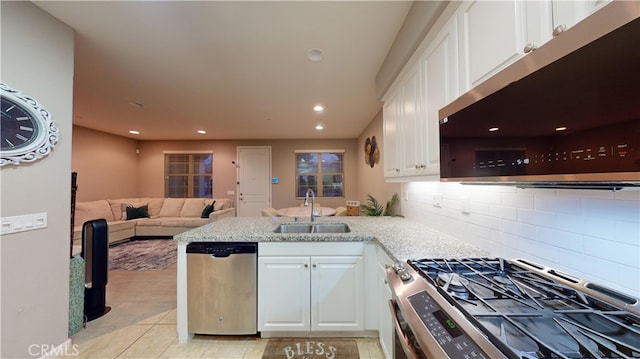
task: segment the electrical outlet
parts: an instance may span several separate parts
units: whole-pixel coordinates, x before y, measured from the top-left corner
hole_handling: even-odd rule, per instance
[[[433,197],[433,206],[436,207],[442,207],[442,194],[434,194]]]
[[[461,212],[464,213],[470,213],[470,199],[467,197],[462,197],[461,200]]]

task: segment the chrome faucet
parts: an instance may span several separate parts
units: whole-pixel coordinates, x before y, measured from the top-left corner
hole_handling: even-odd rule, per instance
[[[311,210],[310,221],[313,222],[315,221],[315,217],[317,217],[315,214],[315,208],[314,210],[315,202],[315,195],[314,191],[310,188],[309,188],[306,193],[304,203],[304,207],[308,207],[309,194],[311,194],[312,201]]]

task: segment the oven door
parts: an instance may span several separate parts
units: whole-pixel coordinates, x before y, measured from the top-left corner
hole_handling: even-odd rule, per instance
[[[422,351],[419,346],[411,329],[404,319],[400,310],[400,309],[394,300],[389,300],[389,305],[394,324],[394,359],[427,359],[426,355]]]

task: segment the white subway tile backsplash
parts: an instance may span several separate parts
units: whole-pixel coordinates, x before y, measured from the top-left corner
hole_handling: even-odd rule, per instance
[[[474,214],[487,215],[489,214],[489,211],[490,205],[486,203],[473,201],[470,201],[470,213]]]
[[[582,213],[581,204],[581,199],[579,198],[563,196],[556,196],[554,190],[553,192],[536,196],[534,200],[535,204],[535,209],[539,211],[561,213],[579,215]]]
[[[525,209],[519,208],[517,209],[518,217],[518,221],[538,226],[551,228],[555,228],[557,223],[557,215],[552,212],[547,212]]]
[[[628,221],[638,220],[640,217],[640,202],[637,202],[625,200],[603,199],[597,199],[587,198],[582,200],[582,208],[584,216],[591,217],[607,218],[608,219]]]
[[[640,252],[637,246],[635,246],[623,243],[610,241],[599,238],[591,237],[584,237],[584,254],[597,257],[614,262],[623,264],[628,263],[640,263]]]
[[[514,207],[507,207],[496,205],[489,205],[489,212],[490,216],[513,221],[517,220],[517,209]]]
[[[562,214],[558,214],[558,227],[556,228],[569,232],[581,234],[589,236],[605,238],[613,241],[615,234],[615,222],[611,220],[602,218],[579,216]]]
[[[502,228],[504,232],[523,237],[527,238],[532,239],[536,238],[536,226],[520,222],[514,221],[502,221]]]
[[[536,232],[535,239],[539,242],[548,244],[574,252],[579,252],[583,251],[585,239],[583,235],[562,231],[547,228],[537,227]]]
[[[501,196],[501,205],[503,206],[523,208],[534,209],[534,195],[522,192],[517,192],[515,193],[503,193]]]
[[[619,278],[616,282],[620,283],[621,287],[629,289],[629,291],[622,289],[624,292],[632,294],[636,297],[640,298],[640,272],[637,267],[633,267],[621,264],[618,264],[618,278]]]
[[[524,258],[640,298],[640,191],[609,191],[550,189],[520,189],[502,186],[465,186],[453,183],[425,182],[411,182],[402,184],[411,190],[410,201],[403,199],[402,208],[404,217],[416,220],[455,237],[490,251],[493,255],[508,258]],[[434,193],[443,194],[443,208],[434,207],[429,203]],[[469,213],[461,214],[460,205],[462,197],[469,198]]]
[[[624,221],[615,221],[615,231],[614,240],[616,241],[633,245],[638,245],[640,242],[640,222]]]

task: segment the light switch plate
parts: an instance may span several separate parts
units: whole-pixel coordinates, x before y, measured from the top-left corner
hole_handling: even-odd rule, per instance
[[[2,235],[33,230],[47,228],[47,213],[36,213],[34,214],[29,214],[16,216],[12,216],[4,217],[0,218],[1,228],[1,233]]]

